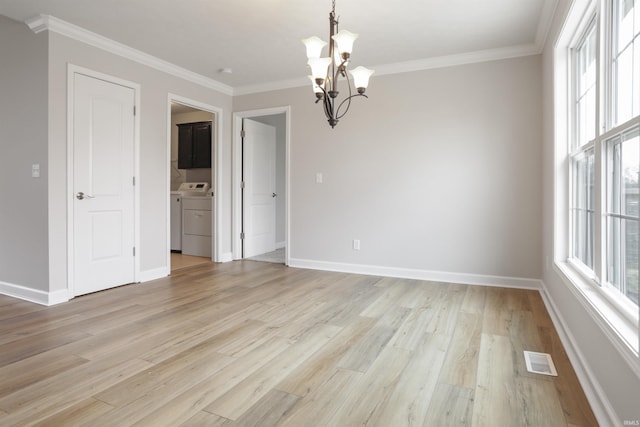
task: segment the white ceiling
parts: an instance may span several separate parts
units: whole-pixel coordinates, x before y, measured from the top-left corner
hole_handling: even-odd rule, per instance
[[[305,49],[300,40],[313,34],[328,40],[328,17],[332,0],[26,0],[0,0],[0,14],[22,22],[41,13],[52,16],[232,87],[238,90],[303,81],[307,74]],[[360,38],[355,43],[351,64],[373,68],[380,74],[411,69],[427,68],[438,65],[537,53],[541,50],[557,0],[398,0],[384,2],[380,0],[337,0],[336,13],[340,19],[340,27],[359,34]],[[224,68],[232,68],[233,74],[219,72]]]

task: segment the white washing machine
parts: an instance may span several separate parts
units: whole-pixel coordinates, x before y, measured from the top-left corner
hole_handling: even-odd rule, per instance
[[[170,192],[170,232],[171,252],[182,252],[182,196],[208,196],[210,187],[208,183],[204,182],[187,182],[180,184],[178,190]]]

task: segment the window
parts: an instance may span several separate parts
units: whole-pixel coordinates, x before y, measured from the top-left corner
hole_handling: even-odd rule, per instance
[[[636,366],[640,369],[638,357],[640,344],[639,328],[640,306],[639,293],[640,271],[640,0],[576,0],[582,9],[567,18],[573,22],[566,27],[560,39],[564,45],[564,61],[558,61],[556,72],[561,68],[565,74],[558,90],[564,85],[566,92],[559,98],[565,102],[565,112],[559,111],[557,119],[564,121],[564,132],[556,135],[558,144],[564,140],[567,163],[558,182],[567,184],[566,197],[562,204],[568,217],[568,229],[560,234],[566,254],[562,269],[604,320],[603,324],[616,331],[612,336],[622,337],[626,348],[632,351]],[[562,105],[557,103],[557,109],[562,111]]]

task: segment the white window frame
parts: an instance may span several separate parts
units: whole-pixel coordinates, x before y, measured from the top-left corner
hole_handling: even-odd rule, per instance
[[[574,0],[554,50],[555,161],[557,173],[554,178],[555,204],[554,267],[596,322],[640,378],[640,307],[636,307],[631,301],[627,304],[616,289],[611,289],[607,282],[606,250],[608,239],[606,226],[608,143],[615,136],[629,130],[640,121],[640,115],[624,123],[613,127],[613,95],[611,91],[613,77],[610,71],[612,45],[607,34],[612,32],[612,0]],[[572,257],[574,240],[572,212],[573,204],[573,184],[575,159],[593,149],[595,158],[595,210],[594,239],[595,249],[592,269]],[[574,64],[574,48],[581,43],[594,19],[597,33],[596,130],[595,139],[579,147],[573,144],[577,134],[576,111],[576,74]]]

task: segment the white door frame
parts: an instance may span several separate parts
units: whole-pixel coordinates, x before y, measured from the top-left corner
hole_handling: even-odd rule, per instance
[[[135,106],[137,111],[134,117],[134,176],[139,178],[140,168],[139,162],[140,138],[140,118],[141,114],[140,101],[140,85],[136,83],[72,64],[68,64],[67,71],[67,198],[67,280],[68,298],[76,297],[75,288],[75,262],[74,255],[75,251],[74,218],[74,210],[73,206],[74,200],[74,172],[73,168],[74,160],[74,151],[73,147],[74,137],[73,127],[74,119],[74,98],[75,94],[74,75],[79,74],[129,88],[134,91]],[[134,188],[134,246],[139,248],[140,236],[140,202],[139,187],[137,184]],[[134,258],[134,282],[139,282],[140,262],[140,257],[138,252]]]
[[[173,102],[207,112],[212,113],[214,117],[213,122],[214,127],[212,152],[214,169],[212,176],[213,183],[212,187],[214,196],[213,199],[212,250],[212,261],[217,262],[223,262],[228,260],[221,259],[222,249],[220,246],[222,239],[220,239],[220,232],[222,229],[222,204],[219,199],[222,193],[221,179],[222,175],[222,145],[223,117],[223,109],[175,94],[169,93],[167,105],[167,145],[166,149],[167,157],[166,161],[167,169],[167,180],[166,185],[167,203],[166,207],[168,220],[170,216],[171,166],[171,112],[170,103]],[[167,259],[166,264],[170,273],[171,261],[171,245],[170,241],[171,235],[170,227],[171,227],[170,221],[167,221]]]
[[[232,250],[234,260],[242,259],[242,242],[240,236],[242,225],[242,191],[241,187],[242,177],[242,119],[279,114],[285,113],[285,145],[286,143],[285,163],[285,266],[289,264],[290,244],[290,146],[290,124],[291,106],[278,107],[238,112],[233,112],[232,155]]]

